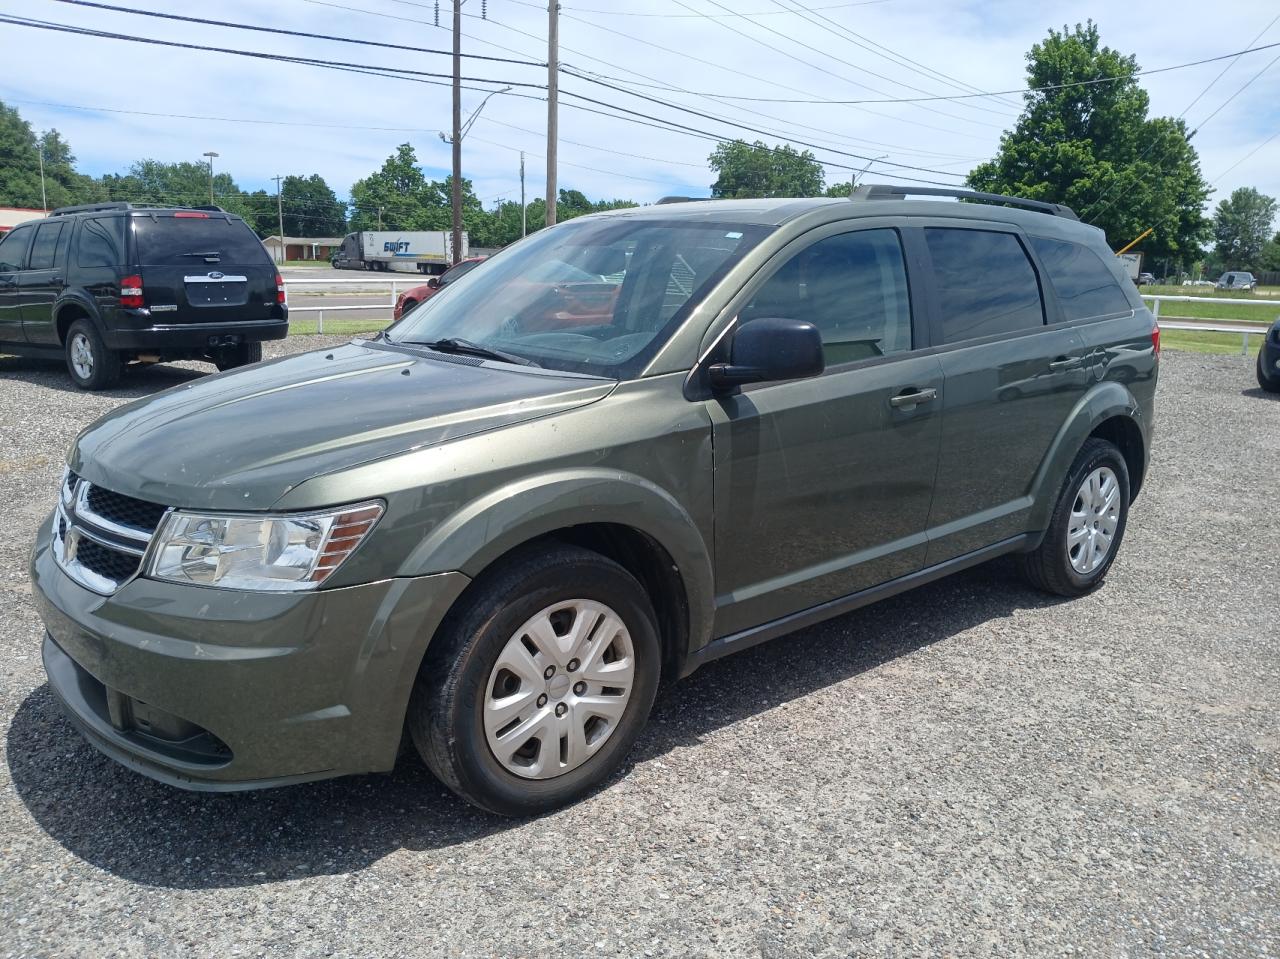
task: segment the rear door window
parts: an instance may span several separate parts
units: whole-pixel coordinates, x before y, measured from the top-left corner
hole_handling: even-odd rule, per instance
[[[123,217],[98,217],[85,219],[81,227],[77,253],[77,263],[80,267],[95,268],[117,268],[125,264],[123,224]]]
[[[950,343],[1033,328],[1044,324],[1044,309],[1037,275],[1018,237],[1012,233],[956,228],[925,228],[924,233],[932,262],[941,319],[941,342]]]
[[[139,262],[143,265],[189,266],[204,271],[214,264],[270,265],[271,261],[264,247],[252,230],[242,221],[215,214],[203,215],[199,214],[152,216],[143,214],[132,217],[137,246]]]
[[[1104,262],[1095,252],[1078,243],[1041,237],[1031,237],[1031,243],[1049,277],[1066,320],[1075,320],[1129,312],[1132,307]]]
[[[793,256],[770,277],[742,311],[743,320],[764,316],[794,318],[814,323],[822,335],[827,364],[831,366],[912,349],[911,312],[903,252],[897,232],[891,229],[870,229],[823,238]]]
[[[29,260],[29,269],[38,270],[52,269],[54,265],[55,254],[60,236],[65,226],[65,222],[48,222],[40,225],[37,229]]]

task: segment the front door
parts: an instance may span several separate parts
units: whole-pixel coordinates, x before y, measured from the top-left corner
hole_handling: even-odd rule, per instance
[[[34,228],[30,226],[24,226],[0,236],[0,342],[20,343],[25,340],[22,330],[21,315],[21,281]]]
[[[937,358],[916,352],[924,344],[913,324],[912,300],[899,232],[890,226],[845,232],[836,224],[794,244],[777,257],[777,268],[761,280],[737,320],[776,315],[812,321],[822,333],[828,370],[814,379],[746,387],[740,394],[707,401],[714,431],[715,558],[717,591],[716,636],[724,636],[919,570],[926,554],[925,531],[937,464],[942,378]]]

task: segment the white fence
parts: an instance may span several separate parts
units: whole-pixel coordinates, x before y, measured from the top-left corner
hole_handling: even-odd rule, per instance
[[[318,287],[346,287],[349,291],[368,290],[376,292],[389,287],[388,314],[387,323],[401,290],[423,285],[428,280],[427,276],[371,276],[367,278],[285,279],[286,294],[312,292]],[[290,316],[299,313],[316,313],[317,333],[324,333],[324,314],[347,311],[368,311],[382,309],[382,304],[350,305],[290,306]]]
[[[1198,297],[1186,295],[1140,294],[1144,300],[1153,301],[1152,312],[1163,329],[1208,332],[1239,333],[1242,337],[1242,356],[1249,353],[1250,337],[1254,335],[1265,336],[1270,327],[1245,321],[1215,320],[1160,320],[1161,302],[1185,302],[1229,305],[1272,306],[1277,305],[1254,299],[1211,297]]]

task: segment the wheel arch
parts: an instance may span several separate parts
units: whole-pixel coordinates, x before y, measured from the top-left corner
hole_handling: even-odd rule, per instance
[[[617,472],[590,470],[529,479],[494,491],[452,515],[430,532],[401,568],[400,575],[414,576],[437,572],[462,572],[474,581],[510,552],[540,541],[571,543],[597,552],[619,563],[636,577],[649,593],[659,620],[666,669],[681,672],[690,654],[710,640],[714,596],[711,559],[703,535],[689,514],[672,496],[639,476]]]
[[[1042,530],[1046,527],[1067,472],[1080,449],[1089,438],[1096,437],[1111,442],[1121,450],[1130,474],[1130,499],[1134,499],[1142,485],[1147,465],[1147,434],[1149,429],[1139,404],[1126,387],[1111,380],[1098,384],[1078,402],[1055,437],[1032,483],[1031,529]]]
[[[55,326],[59,344],[65,346],[67,334],[72,324],[79,319],[87,319],[91,321],[101,334],[104,330],[100,319],[90,305],[78,298],[68,297],[55,305],[54,312]]]

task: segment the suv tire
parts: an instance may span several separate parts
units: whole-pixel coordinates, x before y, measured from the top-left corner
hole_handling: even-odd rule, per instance
[[[81,318],[72,323],[67,333],[64,350],[68,373],[76,386],[88,392],[108,388],[119,380],[123,366],[120,356],[114,351],[108,349],[92,321],[86,318]]]
[[[486,811],[509,816],[533,816],[574,801],[601,784],[620,766],[644,727],[656,693],[660,672],[660,645],[652,606],[642,586],[626,569],[601,555],[575,546],[543,544],[517,551],[476,580],[432,641],[411,697],[407,725],[413,741],[430,770],[456,794]],[[594,710],[607,709],[609,719]]]
[[[1123,456],[1113,444],[1091,437],[1085,443],[1073,462],[1052,513],[1048,528],[1039,547],[1018,557],[1021,571],[1030,584],[1044,591],[1066,597],[1077,597],[1092,591],[1102,582],[1119,549],[1126,526],[1130,499],[1129,473]]]
[[[262,358],[262,345],[260,341],[251,343],[242,343],[235,346],[225,348],[213,357],[213,361],[219,371],[224,371],[259,362]]]
[[[1263,348],[1259,350],[1256,367],[1257,382],[1264,391],[1275,393],[1280,393],[1280,375],[1269,374],[1265,368],[1263,356],[1267,349]]]

